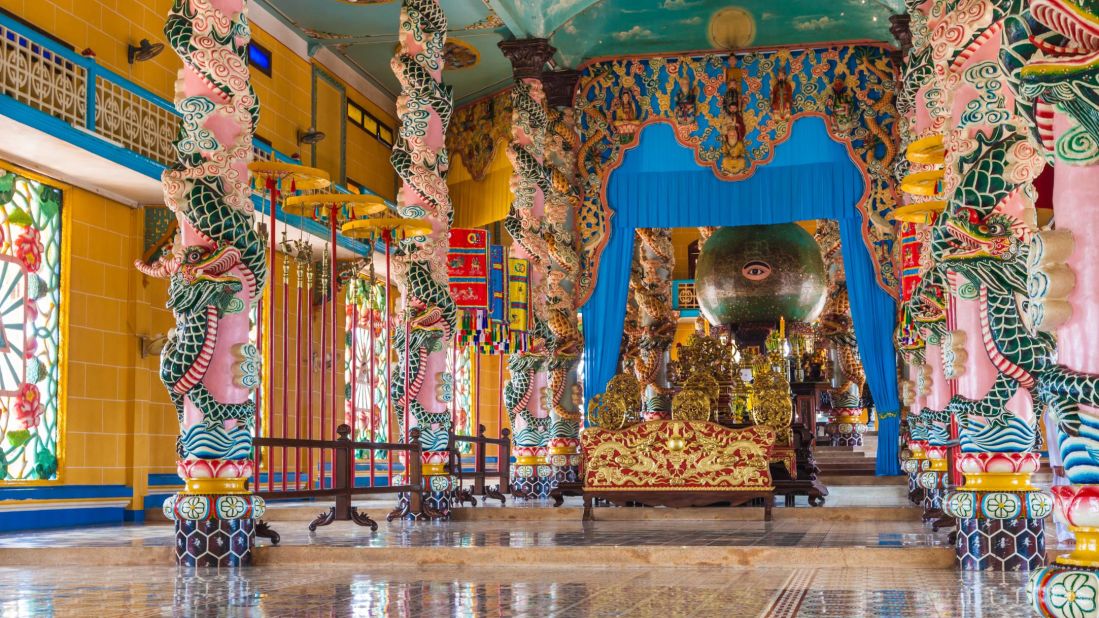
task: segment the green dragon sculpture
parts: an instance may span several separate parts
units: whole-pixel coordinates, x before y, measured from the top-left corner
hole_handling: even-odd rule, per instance
[[[252,457],[251,438],[255,407],[248,397],[257,382],[256,350],[248,341],[247,313],[266,285],[266,244],[255,228],[247,165],[252,159],[252,138],[259,116],[259,103],[248,78],[247,47],[251,33],[244,13],[224,14],[206,0],[175,0],[164,29],[169,44],[185,62],[176,103],[184,118],[174,144],[179,161],[162,175],[166,204],[176,213],[181,232],[174,251],[150,266],[138,261],[135,266],[148,276],[169,278],[169,306],[177,323],[162,351],[160,375],[177,410],[182,432],[177,441],[177,453],[183,463],[199,460],[243,460]],[[222,375],[209,375],[207,370],[225,350],[235,355],[231,363],[240,369],[235,390]],[[219,397],[213,394],[211,380],[218,381]],[[186,82],[186,74],[198,79],[194,82]],[[188,402],[198,414],[188,413]]]

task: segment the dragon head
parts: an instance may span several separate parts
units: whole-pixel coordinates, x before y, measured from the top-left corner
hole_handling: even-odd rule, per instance
[[[1030,43],[1043,53],[1043,57],[1034,57],[1018,72],[1025,86],[1037,88],[1050,89],[1063,82],[1084,78],[1099,71],[1099,0],[1032,0],[1030,4],[1030,14],[1039,27],[1048,28],[1052,36],[1030,36]]]
[[[216,306],[221,314],[233,306],[235,297],[244,287],[241,278],[230,273],[240,262],[240,253],[236,248],[226,245],[211,250],[200,246],[189,246],[184,249],[178,265],[170,275],[169,296],[167,307],[177,313],[188,313],[205,310],[206,306]]]
[[[940,267],[959,273],[975,285],[985,285],[995,291],[1025,293],[1027,244],[1023,242],[1020,221],[1008,215],[995,212],[984,214],[973,208],[961,208],[957,212],[949,214],[942,225],[932,231],[933,243],[933,252]]]
[[[1006,215],[994,213],[982,217],[975,209],[964,209],[959,215],[949,217],[944,228],[957,241],[943,257],[947,262],[966,262],[975,260],[990,259],[1001,261],[1009,261],[1017,259],[1022,250],[1020,241],[1013,233],[1014,219]]]

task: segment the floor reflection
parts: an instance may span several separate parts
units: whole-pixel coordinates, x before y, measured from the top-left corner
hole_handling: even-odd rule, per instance
[[[538,618],[554,616],[585,617],[620,616],[669,618],[678,616],[855,617],[991,617],[1028,616],[1023,591],[1026,574],[961,574],[948,570],[791,569],[672,569],[611,571],[591,569],[395,569],[318,567],[257,567],[236,572],[185,569],[110,567],[89,572],[62,568],[0,568],[0,616],[171,616],[175,617],[330,616],[461,618],[515,616]]]

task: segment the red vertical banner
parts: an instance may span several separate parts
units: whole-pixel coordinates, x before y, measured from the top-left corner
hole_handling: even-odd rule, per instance
[[[449,280],[449,287],[459,313],[459,323],[456,335],[456,344],[459,348],[479,344],[481,336],[488,328],[489,292],[489,275],[490,271],[488,237],[487,231],[478,229],[451,228],[450,232],[447,265]]]
[[[900,258],[901,288],[902,302],[906,302],[910,299],[915,288],[920,280],[920,263],[922,244],[917,235],[917,224],[906,222],[901,224],[899,229],[900,251]]]

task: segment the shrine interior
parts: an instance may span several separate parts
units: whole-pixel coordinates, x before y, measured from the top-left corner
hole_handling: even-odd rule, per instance
[[[0,0],[0,616],[646,616],[1099,618],[1099,33],[1097,0]]]

